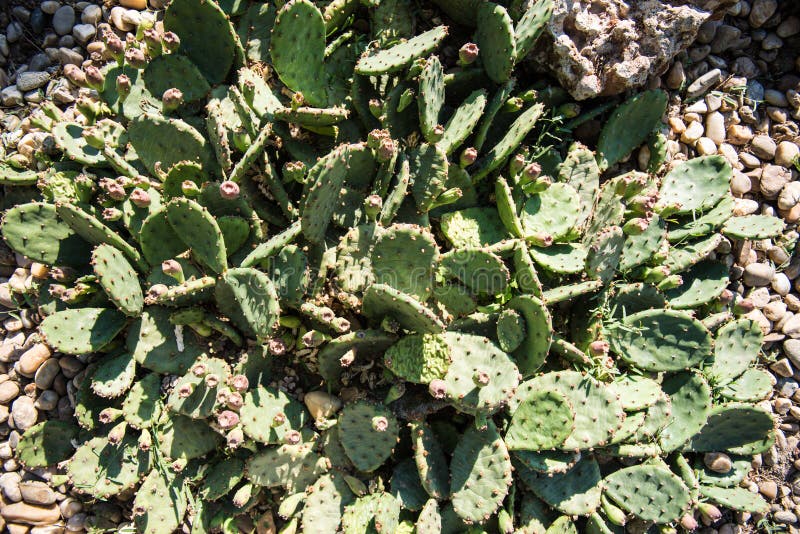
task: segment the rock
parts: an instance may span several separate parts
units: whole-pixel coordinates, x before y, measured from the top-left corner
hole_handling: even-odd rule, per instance
[[[81,21],[85,24],[89,24],[94,25],[102,20],[102,10],[99,5],[90,4],[84,8],[81,14]]]
[[[305,394],[303,400],[312,416],[316,420],[323,420],[331,417],[340,409],[342,404],[340,399],[323,391],[313,391]]]
[[[42,87],[49,81],[50,77],[49,73],[45,72],[26,71],[18,75],[16,83],[18,91],[27,92]]]
[[[47,483],[39,481],[22,481],[19,486],[23,501],[29,504],[47,506],[56,503],[56,496],[54,491],[49,487]]]
[[[800,314],[795,315],[784,323],[781,329],[783,333],[795,339],[800,338]]]
[[[774,291],[778,294],[782,296],[786,297],[791,289],[791,282],[788,278],[784,273],[776,273],[771,282],[771,286]],[[787,307],[789,306],[787,302]]]
[[[800,368],[800,339],[786,339],[783,343],[784,352],[794,365]]]
[[[23,353],[16,365],[16,370],[25,377],[33,377],[36,372],[43,363],[51,356],[51,352],[48,346],[42,343],[38,343]]]
[[[53,524],[60,519],[60,515],[58,506],[54,504],[49,506],[39,506],[28,504],[23,502],[19,502],[4,507],[0,511],[0,515],[8,522],[14,522],[36,526]]]
[[[53,358],[49,358],[41,365],[35,373],[34,380],[36,387],[42,390],[46,390],[51,387],[60,370],[57,359]]]
[[[759,28],[776,12],[778,5],[778,0],[755,0],[752,5],[748,20],[750,24],[753,28]]]
[[[713,155],[717,153],[717,147],[713,140],[707,137],[702,137],[697,140],[695,147],[696,150],[700,156]]]
[[[764,197],[770,200],[775,199],[783,189],[785,185],[791,181],[791,172],[787,169],[778,165],[767,164],[762,170],[759,182],[761,192]]]
[[[82,55],[74,51],[70,48],[64,47],[58,48],[58,59],[62,66],[64,65],[71,64],[79,66],[83,63],[84,59]]]
[[[96,27],[92,24],[80,24],[74,26],[72,30],[72,34],[77,41],[85,45],[88,41],[94,37],[96,33]]]
[[[7,472],[0,475],[0,491],[5,498],[13,502],[18,502],[22,500],[21,492],[19,486],[21,479],[21,475],[16,472]]]
[[[24,96],[22,92],[14,86],[10,86],[0,91],[0,102],[3,106],[7,107],[11,107],[21,105],[24,100]]]
[[[791,37],[799,33],[800,33],[800,18],[793,16],[789,16],[784,20],[780,23],[776,29],[776,33],[779,37],[784,38]]]
[[[119,4],[124,7],[133,9],[142,10],[147,8],[147,0],[119,0]]]
[[[40,4],[40,8],[45,14],[50,15],[54,15],[61,5],[59,1],[53,0],[45,0]]]
[[[704,133],[704,129],[702,124],[698,121],[692,121],[686,129],[681,135],[681,141],[689,145],[693,145],[696,141],[702,137]]]
[[[58,35],[66,35],[71,32],[76,19],[74,8],[68,5],[65,5],[61,7],[54,13],[52,23],[53,28]]]
[[[800,202],[800,182],[789,182],[784,186],[779,195],[777,201],[777,205],[780,210],[789,210]]]
[[[731,182],[731,192],[736,196],[741,196],[747,193],[751,190],[752,186],[752,182],[748,176],[743,173],[739,171],[734,171]]]
[[[9,44],[10,43],[15,43],[22,37],[23,33],[23,27],[18,21],[14,21],[7,25],[6,30],[5,36]]]
[[[764,480],[758,483],[758,490],[763,496],[769,500],[775,499],[777,495],[778,489],[777,483],[772,480]]]
[[[710,16],[710,11],[726,2],[694,2],[692,6],[679,0],[643,0],[626,3],[608,0],[597,0],[593,2],[578,2],[559,0],[555,2],[553,15],[547,25],[546,37],[535,53],[535,60],[546,68],[550,68],[565,88],[578,100],[622,93],[631,88],[642,86],[650,76],[662,74],[674,57],[692,43],[700,27]]]
[[[787,358],[782,358],[777,361],[770,366],[770,369],[778,375],[785,378],[790,378],[793,374],[793,370],[789,361]]]
[[[770,136],[766,135],[757,135],[752,139],[751,146],[751,152],[762,160],[768,161],[773,159],[776,153],[777,146]]]
[[[714,69],[697,78],[687,89],[687,98],[695,98],[704,94],[712,87],[722,81],[722,74],[720,69]]]
[[[796,515],[792,512],[788,510],[781,510],[773,513],[773,518],[777,523],[786,524],[793,524],[797,523],[798,519]]]
[[[123,18],[127,10],[123,7],[119,6],[114,6],[110,12],[109,19],[113,26],[122,31],[130,31],[134,29],[134,26],[124,21]]]
[[[14,381],[10,380],[6,380],[5,382],[0,383],[0,404],[8,404],[18,396],[20,391],[19,385]]]
[[[788,168],[794,165],[795,160],[800,156],[800,149],[796,143],[789,141],[781,141],[777,146],[774,157],[775,164]]]
[[[745,145],[751,141],[753,137],[752,129],[748,126],[740,124],[734,124],[727,127],[728,142],[734,145],[740,146]]]
[[[669,71],[666,78],[666,84],[669,89],[677,90],[677,89],[681,88],[686,79],[685,71],[682,62],[676,61],[673,66]]]
[[[763,287],[769,285],[775,273],[774,269],[771,265],[764,263],[751,263],[745,267],[745,270],[743,279],[745,284],[752,287]]]
[[[11,417],[13,418],[15,426],[18,430],[26,430],[36,424],[38,417],[38,412],[34,405],[34,401],[29,397],[25,396],[21,396],[14,401],[11,408]]]
[[[720,145],[725,141],[726,135],[724,116],[720,112],[716,111],[706,115],[705,128],[705,135],[713,141],[716,145]]]
[[[725,453],[713,452],[704,454],[704,463],[711,471],[724,474],[729,472],[732,467],[732,462],[729,456]]]

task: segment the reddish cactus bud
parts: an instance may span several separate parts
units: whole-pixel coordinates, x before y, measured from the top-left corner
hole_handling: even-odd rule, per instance
[[[470,65],[478,58],[479,54],[479,47],[474,43],[469,42],[463,45],[459,50],[459,65],[464,66]]]
[[[192,393],[194,389],[193,384],[183,384],[178,387],[177,391],[179,398],[188,398]]]
[[[271,338],[268,343],[267,346],[269,353],[275,356],[279,356],[284,354],[287,349],[286,345],[282,338]]]
[[[221,183],[219,187],[220,196],[225,199],[230,200],[234,200],[238,198],[240,194],[240,189],[238,184],[232,181],[227,180]]]
[[[289,430],[284,436],[284,442],[290,445],[295,445],[301,442],[302,437],[299,431],[293,430]]]
[[[607,341],[603,340],[596,340],[591,342],[589,346],[589,351],[592,356],[599,357],[604,356],[608,354],[610,349],[610,345]]]
[[[129,198],[133,204],[140,208],[146,208],[151,204],[151,200],[150,196],[147,192],[139,188],[135,188],[131,193]]]
[[[106,221],[112,222],[117,221],[121,219],[123,215],[122,211],[116,208],[105,208],[102,213],[102,218]]]
[[[441,379],[433,379],[429,384],[429,394],[436,399],[441,399],[445,398],[446,394],[446,382]]]
[[[372,427],[375,431],[380,432],[384,432],[388,429],[389,423],[387,418],[383,416],[377,416],[372,419]]]
[[[475,163],[476,159],[477,161],[478,154],[477,150],[473,147],[466,147],[462,152],[460,156],[459,163],[462,168],[465,168]]]
[[[230,378],[230,383],[231,387],[240,392],[243,392],[247,390],[249,386],[249,382],[248,378],[244,375],[235,375]]]
[[[183,92],[176,88],[171,88],[164,91],[162,98],[162,104],[165,112],[169,112],[177,110],[184,102]]]
[[[144,52],[140,49],[135,47],[131,47],[126,50],[124,56],[127,63],[133,68],[138,69],[142,69],[146,67],[147,61]]]
[[[206,385],[211,388],[216,387],[220,382],[219,376],[215,374],[211,373],[205,376],[204,380]]]
[[[130,78],[124,74],[119,74],[116,79],[116,89],[118,94],[121,101],[124,101],[130,93],[132,85]]]
[[[63,67],[63,72],[64,74],[70,82],[79,87],[83,87],[86,86],[86,77],[84,72],[77,66],[72,64],[68,64]]]
[[[231,429],[239,423],[239,418],[238,414],[230,410],[225,410],[218,414],[217,418],[217,422],[220,427],[225,430]]]
[[[101,91],[103,90],[105,82],[105,78],[103,74],[100,69],[92,65],[89,65],[84,68],[86,82],[88,86],[96,90]]]
[[[204,363],[201,362],[194,365],[191,370],[192,374],[197,377],[201,377],[205,376],[208,371],[208,366]]]
[[[180,39],[175,33],[170,31],[171,32],[165,32],[161,38],[161,43],[165,50],[171,53],[176,51],[180,45]]]

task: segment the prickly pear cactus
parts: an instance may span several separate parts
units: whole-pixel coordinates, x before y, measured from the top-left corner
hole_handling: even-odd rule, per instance
[[[104,58],[65,71],[79,99],[64,110],[47,101],[25,123],[30,132],[55,141],[32,159],[3,152],[0,167],[3,207],[0,235],[11,250],[34,262],[23,289],[13,288],[14,302],[39,313],[38,338],[53,351],[74,355],[89,367],[68,385],[78,424],[50,419],[22,433],[16,453],[26,469],[48,468],[89,500],[133,499],[130,529],[147,532],[237,530],[244,515],[271,509],[255,530],[287,532],[617,532],[629,521],[654,523],[668,533],[684,518],[716,506],[762,514],[764,500],[739,487],[754,456],[776,443],[774,417],[757,405],[772,391],[759,354],[765,339],[746,302],[731,298],[729,269],[720,257],[754,239],[794,243],[782,220],[768,215],[736,216],[731,167],[720,155],[673,162],[660,126],[668,98],[659,90],[642,92],[614,108],[570,101],[565,91],[531,78],[526,63],[554,8],[554,2],[296,0],[250,4],[229,0],[174,0],[126,36],[103,32]],[[572,131],[588,120],[605,121],[596,145],[583,145]],[[706,452],[732,454],[732,472],[715,474],[702,466]],[[633,169],[639,146],[651,159]]]

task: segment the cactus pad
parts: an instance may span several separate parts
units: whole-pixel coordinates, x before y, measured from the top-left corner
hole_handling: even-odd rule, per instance
[[[599,154],[599,161],[601,169],[605,170],[619,162],[645,141],[650,134],[658,125],[667,108],[667,94],[660,90],[651,90],[635,96],[622,104],[614,111],[602,130],[599,138],[597,150]]]
[[[89,254],[89,245],[66,224],[58,219],[55,206],[42,203],[29,203],[15,206],[5,211],[0,229],[3,237],[10,248],[28,258],[49,265],[81,265]]]
[[[358,469],[366,472],[373,471],[382,465],[391,454],[397,442],[399,430],[399,426],[393,414],[383,406],[364,401],[360,401],[344,407],[338,421],[340,440],[349,458]]]
[[[450,467],[451,475],[451,490],[453,507],[458,516],[468,522],[482,522],[489,519],[501,505],[512,482],[512,467],[508,451],[493,423],[489,423],[486,430],[468,429],[459,442],[454,452]]]
[[[567,398],[555,391],[544,390],[535,392],[529,396],[516,408],[504,439],[508,448],[512,450],[525,450],[535,451],[560,448],[573,431],[574,425],[574,411]]]
[[[601,476],[599,466],[593,458],[583,458],[571,469],[565,473],[550,476],[538,475],[527,469],[520,469],[520,475],[524,483],[541,499],[556,510],[569,515],[588,515],[600,506],[601,490]]]
[[[260,339],[266,339],[272,335],[272,327],[277,322],[280,311],[276,291],[273,283],[266,274],[251,268],[236,268],[225,271],[215,289],[215,299],[220,310],[241,330]]]
[[[668,206],[677,208],[676,214],[690,214],[694,212],[702,212],[712,208],[729,192],[732,173],[732,168],[724,157],[717,155],[696,158],[680,163],[664,177],[659,193],[659,200],[655,209]]]
[[[286,435],[291,431],[299,431],[306,421],[307,414],[301,403],[287,396],[284,392],[273,388],[260,386],[258,388],[248,391],[244,397],[244,403],[240,410],[241,423],[245,433],[260,443],[269,444],[276,444],[283,443]]]
[[[643,520],[655,522],[661,524],[679,520],[690,504],[689,490],[678,477],[666,469],[654,466],[639,465],[625,468],[615,472],[604,479],[605,494],[614,501],[617,505]]]
[[[116,336],[126,325],[125,316],[116,310],[101,308],[81,308],[61,311],[47,317],[40,325],[40,331],[48,345],[59,351],[69,354],[84,354],[97,351],[112,341]]]
[[[450,348],[444,336],[437,334],[417,334],[404,337],[387,350],[384,355],[384,362],[389,370],[398,377],[414,383],[426,384],[435,379],[443,379],[452,360]]]
[[[92,254],[92,263],[99,282],[110,299],[122,312],[129,316],[138,316],[142,311],[144,299],[137,274],[122,253],[110,245],[102,244],[95,248]]]
[[[360,58],[355,67],[355,73],[362,75],[376,75],[387,74],[404,69],[416,59],[430,53],[436,49],[441,41],[448,35],[447,26],[438,26],[404,42],[396,44],[388,49],[382,50],[370,55],[365,55]]]
[[[55,465],[69,458],[74,451],[71,441],[77,437],[79,430],[77,426],[67,422],[55,420],[47,420],[28,429],[23,433],[15,450],[19,459],[26,468],[30,469]]]
[[[625,362],[642,370],[657,371],[677,371],[687,369],[698,365],[711,356],[711,338],[709,332],[700,322],[683,312],[666,310],[641,311],[626,317],[622,322],[631,329],[618,329],[613,331],[610,339],[613,349]]]

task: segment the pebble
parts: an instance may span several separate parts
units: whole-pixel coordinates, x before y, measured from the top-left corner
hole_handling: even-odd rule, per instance
[[[43,362],[42,364],[35,373],[34,380],[35,384],[39,389],[44,390],[48,389],[52,386],[54,381],[60,370],[57,359],[51,358]]]
[[[10,380],[6,380],[5,382],[0,383],[0,404],[7,404],[16,398],[19,394],[20,389],[18,384],[14,381]]]
[[[19,485],[21,478],[20,474],[16,472],[7,472],[0,475],[0,490],[7,499],[13,502],[18,502],[22,500],[22,497]]]
[[[15,367],[17,371],[24,376],[29,377],[33,377],[36,372],[39,368],[52,354],[48,346],[39,342],[23,353]]]
[[[705,135],[712,140],[718,145],[722,144],[725,140],[726,134],[724,117],[721,112],[716,111],[707,115],[705,123]]]
[[[81,21],[85,24],[90,24],[94,25],[102,20],[102,10],[99,5],[90,4],[82,11],[81,16]]]
[[[776,498],[778,491],[778,487],[776,482],[772,480],[764,480],[758,483],[758,490],[763,496],[769,500],[772,500]]]
[[[49,506],[38,506],[29,504],[22,502],[18,502],[4,507],[0,511],[0,515],[8,522],[15,522],[33,526],[48,525],[57,522],[60,518],[60,514],[58,506],[54,504]]]
[[[780,376],[786,378],[793,376],[794,372],[792,366],[787,358],[781,358],[770,366],[771,370]]]
[[[16,83],[18,91],[27,92],[36,89],[45,85],[49,81],[50,77],[49,73],[45,72],[26,71],[18,75]]]
[[[800,369],[800,339],[786,339],[783,344],[784,351],[787,356],[792,362],[796,366]]]
[[[776,273],[771,282],[771,286],[774,291],[778,294],[785,297],[789,296],[789,292],[791,289],[791,282],[787,276],[783,273]],[[787,302],[787,308],[791,305]],[[797,311],[796,307],[794,311]]]
[[[727,127],[727,138],[728,142],[734,145],[740,146],[748,144],[753,138],[753,134],[752,130],[749,126],[738,124],[733,124]]]
[[[702,137],[697,140],[695,147],[696,151],[697,149],[698,154],[702,156],[713,155],[717,153],[717,146],[715,142],[711,139],[707,137]]]
[[[754,287],[761,287],[769,285],[775,273],[774,268],[770,265],[763,263],[751,263],[745,267],[744,278],[744,283],[749,286]]]
[[[778,6],[778,0],[755,0],[752,4],[748,20],[752,28],[759,28],[768,20],[773,16]]]
[[[70,48],[64,47],[58,48],[58,59],[62,66],[64,65],[71,64],[80,66],[83,63],[84,59],[80,53],[76,52]]]
[[[9,44],[10,43],[15,43],[22,37],[23,33],[23,27],[19,22],[13,21],[7,25],[6,30],[5,36]]]
[[[681,141],[687,144],[692,145],[699,139],[703,136],[704,130],[703,126],[700,122],[694,121],[696,122],[691,122],[684,132],[681,135]]]
[[[729,472],[732,467],[732,462],[729,456],[725,453],[713,452],[704,454],[704,463],[711,471],[724,474]]]
[[[56,497],[55,493],[45,482],[37,481],[24,481],[19,484],[21,494],[23,501],[29,504],[45,506],[51,505],[56,502]]]
[[[780,23],[776,29],[776,33],[779,37],[784,38],[790,37],[800,33],[800,18],[793,16],[789,16],[784,20]]]
[[[92,24],[80,24],[74,26],[72,30],[72,34],[77,41],[84,45],[91,39],[96,35],[96,27]]]
[[[779,195],[777,201],[778,208],[781,210],[788,210],[792,208],[800,202],[800,182],[789,182],[784,186]]]
[[[754,155],[763,160],[772,160],[776,153],[777,145],[769,135],[756,135],[752,140],[750,148]]]
[[[58,35],[65,35],[71,32],[76,20],[75,9],[71,6],[65,5],[61,7],[54,13],[52,23],[53,28]]]
[[[143,10],[147,8],[147,0],[119,0],[119,4],[124,7],[139,10]]]
[[[24,96],[22,92],[14,86],[10,86],[0,91],[0,102],[3,106],[8,107],[18,106],[24,102]]]
[[[752,186],[752,182],[748,176],[743,173],[739,171],[734,171],[731,182],[731,192],[737,196],[741,196],[747,193],[751,190]]]
[[[759,181],[759,185],[762,195],[769,200],[775,199],[783,189],[786,184],[791,180],[791,173],[785,168],[777,165],[767,164],[762,170]]]
[[[713,69],[696,79],[687,89],[687,98],[694,98],[702,95],[706,92],[713,86],[721,81],[722,81],[722,73],[720,69]]]
[[[40,4],[40,8],[45,14],[50,15],[54,15],[61,5],[60,2],[53,0],[45,0]]]
[[[24,396],[19,396],[13,403],[11,409],[11,417],[13,418],[15,426],[18,430],[26,430],[36,424],[38,417],[38,412],[34,405],[34,401],[30,397]]]
[[[775,164],[785,167],[792,167],[800,154],[800,148],[796,143],[789,141],[781,141],[777,146],[774,157]]]
[[[795,524],[798,520],[796,515],[792,512],[788,510],[781,510],[773,513],[773,518],[777,523],[786,524]]]
[[[124,21],[123,18],[126,12],[126,8],[119,6],[114,6],[110,12],[109,19],[113,25],[118,29],[122,31],[130,31],[134,29],[133,25],[130,24]]]

